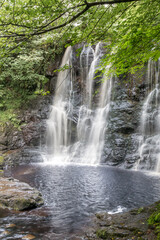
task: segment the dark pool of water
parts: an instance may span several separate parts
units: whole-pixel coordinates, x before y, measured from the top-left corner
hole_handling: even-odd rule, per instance
[[[123,170],[121,169],[102,166],[95,167],[93,166],[82,166],[76,165],[58,166],[35,164],[36,165],[22,166],[13,169],[8,173],[17,179],[24,181],[37,188],[41,191],[46,204],[38,209],[27,212],[19,213],[9,212],[11,213],[1,214],[0,221],[1,226],[0,231],[2,238],[8,224],[15,224],[15,226],[9,228],[9,233],[5,235],[3,239],[22,239],[25,235],[30,234],[34,235],[38,239],[59,239],[71,239],[72,235],[80,235],[86,227],[90,224],[89,219],[95,213],[101,211],[113,212],[120,211],[125,211],[132,208],[139,207],[150,204],[160,199],[160,177],[145,174],[141,172]]]

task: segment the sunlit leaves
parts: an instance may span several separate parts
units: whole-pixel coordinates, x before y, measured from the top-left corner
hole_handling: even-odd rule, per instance
[[[34,36],[40,36],[39,39],[43,39],[43,45],[46,40],[46,43],[53,42],[55,47],[69,44],[73,45],[80,42],[86,42],[93,44],[99,41],[107,42],[107,50],[106,59],[102,61],[104,65],[112,63],[113,69],[118,74],[124,73],[128,71],[133,71],[141,66],[150,58],[156,59],[160,56],[159,52],[160,26],[160,7],[159,0],[149,0],[133,1],[125,3],[119,3],[111,5],[107,5],[101,4],[87,8],[86,1],[77,0],[73,1],[69,0],[10,0],[4,2],[1,9],[0,16],[0,55],[1,59],[11,53],[16,53],[22,51],[24,43],[33,39]],[[98,1],[90,0],[90,4],[94,3],[98,4]]]

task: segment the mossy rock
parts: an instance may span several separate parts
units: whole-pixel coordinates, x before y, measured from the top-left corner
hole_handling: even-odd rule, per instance
[[[27,184],[19,181],[15,179],[12,179],[0,178],[0,207],[3,208],[7,208],[16,210],[20,211],[24,210],[31,209],[41,206],[44,203],[42,197],[41,193],[37,190],[31,187]]]
[[[15,210],[20,211],[29,209],[36,208],[39,204],[39,206],[43,204],[43,201],[39,201],[38,198],[36,203],[35,199],[27,198],[18,198],[14,200],[13,203],[10,204],[10,208],[11,208]]]
[[[98,229],[96,232],[96,236],[102,239],[109,239],[110,238],[110,234],[108,234],[108,232],[104,229]]]
[[[0,166],[3,166],[4,164],[4,157],[2,156],[0,156]]]
[[[2,177],[4,173],[4,171],[2,170],[0,170],[0,177]]]

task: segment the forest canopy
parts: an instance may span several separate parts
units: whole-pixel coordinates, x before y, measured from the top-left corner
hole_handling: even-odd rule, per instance
[[[150,58],[157,60],[160,55],[160,0],[113,0],[103,1],[87,0],[88,1],[79,0],[1,0],[0,5],[0,50],[1,60],[8,55],[22,51],[26,43],[32,40],[43,37],[45,42],[54,42],[55,48],[67,43],[72,46],[77,43],[84,42],[93,44],[103,40],[107,45],[107,54],[103,64],[111,63],[117,74],[119,74],[130,71],[132,72],[143,65]]]
[[[49,62],[54,62],[55,56],[63,52],[67,46],[79,43],[92,44],[96,44],[100,41],[105,43],[106,50],[106,54],[101,63],[100,69],[103,71],[107,65],[112,65],[111,71],[118,75],[129,73],[133,73],[143,66],[150,59],[157,60],[160,56],[160,0],[73,0],[0,0],[0,111],[1,119],[4,111],[9,111],[9,117],[13,109],[16,109],[23,105],[25,106],[27,101],[37,94],[45,95],[49,92],[45,87],[48,80],[46,76],[46,72]]]

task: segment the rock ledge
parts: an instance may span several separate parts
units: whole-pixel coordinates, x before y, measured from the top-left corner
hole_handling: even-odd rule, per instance
[[[43,201],[41,193],[37,190],[28,185],[28,184],[12,178],[2,178],[1,176],[0,181],[0,206],[1,208],[5,208],[17,210],[19,211],[26,210],[38,207],[42,205],[43,203]]]

